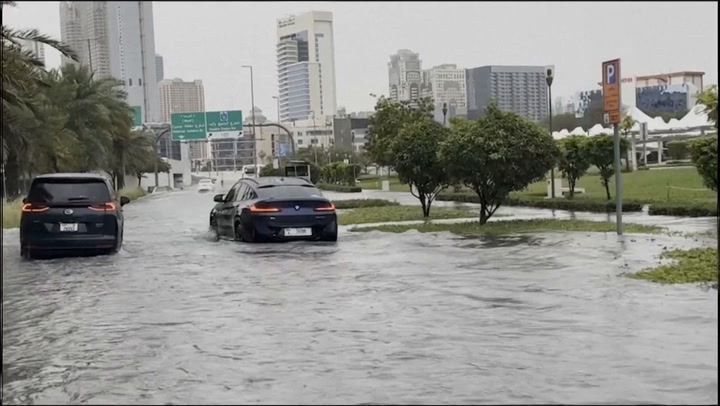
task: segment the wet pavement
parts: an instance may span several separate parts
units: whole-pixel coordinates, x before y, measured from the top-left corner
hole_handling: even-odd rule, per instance
[[[619,403],[710,404],[718,401],[718,292],[693,285],[665,286],[624,278],[622,274],[656,264],[661,250],[713,244],[713,240],[656,235],[618,237],[611,233],[562,233],[464,238],[445,233],[429,234],[341,233],[338,244],[304,243],[246,245],[230,242],[213,242],[206,229],[212,196],[186,191],[148,197],[126,206],[125,247],[116,256],[20,261],[16,229],[3,232],[3,403],[239,404],[244,403],[322,404],[395,403],[449,404],[504,403]],[[666,225],[684,231],[707,231],[716,227],[713,219],[654,218]],[[554,215],[546,210],[507,208],[515,216]],[[406,199],[407,194],[370,193],[361,196]],[[605,215],[583,215],[597,220]]]

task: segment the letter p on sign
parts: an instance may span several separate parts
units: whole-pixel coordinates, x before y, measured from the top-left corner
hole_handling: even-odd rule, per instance
[[[616,83],[617,82],[617,78],[615,70],[615,65],[611,63],[606,65],[606,84],[610,84],[611,85]]]

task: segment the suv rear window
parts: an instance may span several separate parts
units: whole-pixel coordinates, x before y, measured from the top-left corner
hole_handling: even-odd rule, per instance
[[[34,181],[28,196],[28,202],[33,203],[52,203],[75,202],[108,202],[112,200],[110,192],[106,183],[101,180],[85,179],[67,179],[39,179]]]

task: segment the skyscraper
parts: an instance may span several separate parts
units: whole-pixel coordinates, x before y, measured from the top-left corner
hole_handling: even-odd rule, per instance
[[[61,30],[62,40],[72,48],[78,55],[80,63],[90,67],[98,77],[113,77],[122,81],[128,95],[127,102],[132,106],[141,106],[144,122],[156,122],[159,118],[159,99],[157,89],[152,2],[147,1],[135,2],[113,1],[61,1],[60,6]],[[69,59],[64,59],[63,63],[72,63]]]
[[[164,78],[164,60],[162,56],[161,55],[157,55],[155,56],[156,66],[156,79],[159,84]]]
[[[170,80],[166,79],[159,82],[158,87],[160,99],[160,122],[171,122],[171,113],[205,112],[204,87],[201,80],[195,80],[191,82],[186,82],[178,78]],[[209,158],[209,144],[206,142],[194,142],[190,144],[190,160],[204,160]]]
[[[429,72],[422,72],[422,62],[418,54],[406,49],[401,49],[395,55],[391,55],[388,65],[389,83],[389,99],[397,102],[404,101],[409,102],[412,106],[421,98],[427,97],[431,95],[426,87],[429,83],[430,79]]]
[[[502,111],[515,113],[531,121],[540,121],[548,117],[548,93],[544,66],[484,66],[467,70],[466,76],[467,82],[468,118],[473,120],[483,115],[486,108],[491,102],[495,102]]]
[[[467,115],[467,99],[465,69],[459,68],[454,64],[446,64],[434,67],[423,72],[426,78],[423,82],[421,86],[427,86],[427,91],[420,93],[427,93],[432,98],[435,107],[434,112],[434,117],[436,121],[443,122],[443,105],[447,105],[447,114],[446,119],[456,116],[463,116]]]
[[[304,14],[278,19],[277,26],[278,41],[277,46],[277,57],[279,89],[280,121],[306,120],[312,117],[327,117],[335,115],[336,105],[333,17],[331,12],[313,11]]]

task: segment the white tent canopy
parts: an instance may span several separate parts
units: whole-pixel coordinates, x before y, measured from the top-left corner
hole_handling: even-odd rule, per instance
[[[582,127],[578,126],[569,134],[574,135],[587,135],[587,134],[583,129]]]

